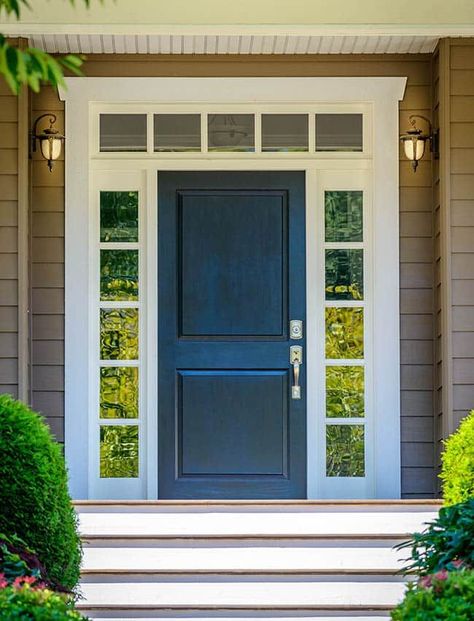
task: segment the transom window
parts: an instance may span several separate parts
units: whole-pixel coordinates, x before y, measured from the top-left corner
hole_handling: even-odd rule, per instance
[[[325,110],[320,112],[310,111],[291,113],[279,111],[244,112],[230,108],[225,112],[214,113],[193,111],[189,112],[103,113],[99,114],[99,153],[148,153],[159,154],[182,153],[241,153],[256,154],[260,153],[311,154],[315,155],[364,153],[367,149],[367,138],[364,134],[364,113]]]

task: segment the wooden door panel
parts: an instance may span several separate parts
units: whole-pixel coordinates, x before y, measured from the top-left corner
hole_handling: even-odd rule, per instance
[[[164,172],[159,174],[159,493],[161,498],[300,498],[306,496],[306,405],[304,364],[301,373],[302,399],[291,399],[291,372],[289,360],[289,319],[305,319],[304,172],[240,172]]]

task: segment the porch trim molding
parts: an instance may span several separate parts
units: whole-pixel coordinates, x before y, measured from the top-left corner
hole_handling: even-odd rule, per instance
[[[72,496],[77,499],[91,498],[89,466],[91,462],[89,425],[90,421],[90,336],[95,330],[89,295],[92,263],[90,203],[93,185],[93,171],[124,171],[133,160],[134,170],[146,172],[147,201],[156,201],[156,169],[195,170],[228,170],[233,163],[236,170],[265,169],[267,161],[263,155],[249,160],[224,158],[212,153],[196,158],[167,160],[149,153],[123,161],[105,154],[97,156],[92,139],[91,109],[101,105],[214,105],[243,105],[362,104],[371,105],[374,133],[368,154],[357,160],[319,159],[325,170],[350,171],[359,168],[373,171],[369,189],[374,207],[370,233],[373,252],[372,294],[374,300],[372,322],[374,338],[370,343],[374,371],[372,397],[373,411],[383,413],[383,420],[375,424],[373,438],[375,473],[370,498],[400,498],[400,386],[399,315],[398,102],[402,99],[407,78],[331,78],[68,78],[60,94],[65,101],[67,147],[66,153],[65,270],[65,448]],[[309,169],[317,160],[307,158],[268,160],[268,169]],[[150,474],[142,488],[144,497],[157,498],[156,476]],[[312,475],[308,463],[308,498],[319,498],[320,487]],[[319,363],[310,363],[311,344],[308,340],[308,377],[317,377]],[[308,409],[318,410],[318,395],[308,386]],[[317,295],[308,290],[308,318],[316,311]],[[318,438],[314,423],[308,417],[308,438]],[[156,299],[145,302],[147,311],[156,310]],[[147,273],[148,294],[156,284]],[[157,384],[148,368],[147,374],[151,388]],[[150,436],[157,431],[153,423],[146,430]],[[148,454],[147,463],[156,464],[156,459]],[[154,251],[148,247],[146,252],[150,261]],[[147,243],[155,232],[147,233]],[[148,450],[155,441],[147,440]],[[153,220],[150,228],[157,228]],[[318,274],[314,267],[313,278]]]

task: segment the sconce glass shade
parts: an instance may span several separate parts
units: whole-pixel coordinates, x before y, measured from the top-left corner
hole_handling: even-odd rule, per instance
[[[406,157],[411,161],[418,161],[422,158],[424,154],[426,141],[424,139],[420,139],[418,136],[414,136],[410,139],[404,140],[404,149]]]
[[[49,161],[55,161],[60,157],[62,148],[62,137],[53,134],[49,135],[45,134],[39,137],[40,147],[41,153],[44,158]]]
[[[430,136],[422,134],[421,130],[412,130],[401,136],[400,139],[403,143],[405,156],[410,160],[414,171],[416,170],[419,160],[421,160],[425,152],[426,141],[430,140]]]

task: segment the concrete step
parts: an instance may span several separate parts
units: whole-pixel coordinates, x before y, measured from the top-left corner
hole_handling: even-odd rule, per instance
[[[436,517],[440,503],[387,501],[383,502],[265,502],[253,501],[207,502],[168,501],[148,502],[77,502],[84,548],[81,610],[91,618],[127,621],[151,620],[258,621],[297,621],[301,619],[324,621],[379,621],[389,618],[389,612],[403,597],[406,580],[399,572],[408,553],[395,551],[392,547]]]
[[[106,545],[98,542],[86,542],[84,546],[83,573],[127,572],[131,573],[148,572],[152,573],[191,572],[223,572],[260,573],[277,572],[378,573],[395,573],[400,569],[408,552],[397,552],[392,548],[399,540],[312,540],[273,540],[254,541],[211,540],[194,542],[191,546],[188,542],[158,541],[154,540],[138,543],[126,541]]]
[[[240,537],[244,538],[287,537],[300,538],[371,537],[399,538],[423,527],[424,523],[434,518],[439,506],[432,504],[397,504],[315,503],[308,502],[299,504],[211,504],[171,504],[165,503],[108,504],[104,505],[78,503],[80,527],[83,537],[88,540],[126,537],[167,539],[172,538]]]
[[[213,575],[209,576],[193,575],[176,577],[166,576],[141,575],[139,580],[130,580],[129,576],[115,575],[112,582],[108,576],[98,575],[84,576],[81,586],[84,599],[80,606],[89,609],[106,608],[110,610],[127,608],[148,609],[197,609],[206,610],[213,609],[322,610],[339,609],[345,607],[378,610],[388,610],[402,597],[405,587],[405,580],[399,576],[351,576],[313,575],[257,576]]]

